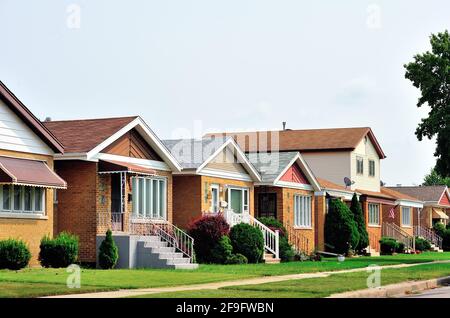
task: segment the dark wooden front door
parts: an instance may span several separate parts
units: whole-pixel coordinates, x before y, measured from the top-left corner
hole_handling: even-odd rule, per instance
[[[277,198],[276,193],[262,193],[258,194],[258,216],[261,217],[270,217],[277,218]]]

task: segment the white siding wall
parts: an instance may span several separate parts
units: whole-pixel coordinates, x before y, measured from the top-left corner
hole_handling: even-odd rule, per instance
[[[341,152],[303,152],[302,155],[306,161],[309,166],[312,170],[316,177],[326,179],[336,184],[344,186],[344,177],[351,177],[351,164],[350,160],[351,156],[349,151],[343,151]]]
[[[0,149],[39,154],[45,154],[49,155],[53,154],[52,150],[5,104],[0,99]]]
[[[351,189],[360,189],[378,192],[380,191],[380,159],[374,147],[369,138],[367,138],[367,142],[364,138],[351,154],[351,177],[355,182]],[[356,160],[357,156],[363,158],[364,164],[364,170],[362,175],[356,173]],[[375,176],[373,177],[369,176],[369,160],[375,160]]]

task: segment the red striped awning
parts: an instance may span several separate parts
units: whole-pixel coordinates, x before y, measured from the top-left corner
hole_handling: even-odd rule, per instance
[[[61,178],[43,161],[19,158],[6,157],[0,156],[0,183],[5,184],[12,184],[32,186],[51,188],[61,188],[65,189],[67,186],[66,182]]]
[[[100,160],[98,169],[99,173],[113,173],[124,172],[140,174],[151,175],[157,175],[155,170],[138,165],[130,163],[112,160]]]

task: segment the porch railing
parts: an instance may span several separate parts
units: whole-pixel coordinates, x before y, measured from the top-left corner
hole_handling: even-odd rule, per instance
[[[106,229],[111,229],[111,231],[124,231],[124,213],[122,212],[104,212],[102,213],[97,213],[97,226]]]
[[[246,223],[251,225],[261,230],[263,234],[264,240],[264,246],[266,250],[274,254],[275,258],[279,258],[279,231],[277,230],[274,231],[259,221],[248,213],[236,213],[231,210],[224,210],[224,216],[228,223],[231,227],[237,224],[242,223]]]
[[[380,241],[381,237],[377,234],[373,232],[369,232],[368,234],[369,242],[369,250],[366,252],[370,252],[370,249],[374,249],[376,252],[380,252],[381,251],[380,246]]]
[[[383,236],[393,238],[400,242],[404,244],[406,250],[413,251],[415,250],[415,238],[403,230],[397,225],[393,223],[384,222],[382,225],[382,234]]]
[[[133,235],[150,236],[157,236],[181,253],[190,260],[190,264],[195,262],[194,244],[194,239],[185,232],[166,220],[161,220],[143,217],[131,217],[129,224],[129,233]]]
[[[309,239],[298,231],[297,231],[288,221],[283,224],[286,230],[289,243],[293,246],[294,250],[298,253],[308,253],[309,251]]]
[[[421,226],[414,226],[414,236],[418,236],[423,238],[427,240],[433,244],[440,249],[442,249],[442,244],[443,238],[436,234],[434,230]]]

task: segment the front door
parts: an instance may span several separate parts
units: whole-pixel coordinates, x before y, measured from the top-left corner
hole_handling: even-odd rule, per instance
[[[277,217],[277,202],[276,193],[260,193],[258,196],[258,216],[261,217],[272,217],[276,219]]]
[[[113,231],[123,231],[123,218],[121,202],[121,178],[120,174],[111,174],[111,226]]]

